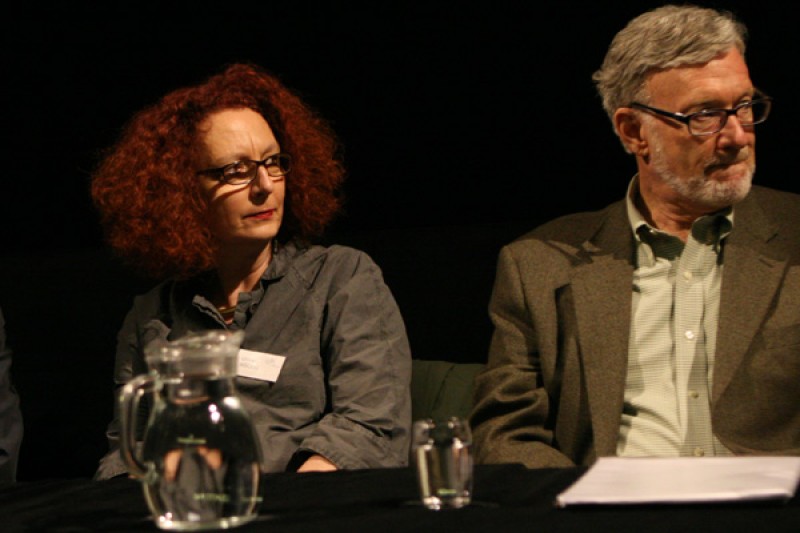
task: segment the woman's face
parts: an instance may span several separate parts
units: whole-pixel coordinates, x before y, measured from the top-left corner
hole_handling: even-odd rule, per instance
[[[231,185],[219,180],[214,176],[200,175],[201,188],[208,202],[210,229],[219,246],[224,247],[259,244],[266,246],[277,235],[283,216],[285,189],[284,178],[271,178],[263,166],[258,166],[256,178],[250,183],[243,185]],[[224,109],[210,115],[199,125],[206,153],[199,170],[221,167],[245,159],[260,161],[281,151],[278,143],[269,125],[261,115],[250,109]]]

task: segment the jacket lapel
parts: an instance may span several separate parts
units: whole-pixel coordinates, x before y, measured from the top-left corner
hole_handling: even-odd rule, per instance
[[[724,265],[712,393],[712,403],[717,400],[728,385],[764,321],[779,288],[787,265],[787,258],[777,243],[775,226],[765,215],[751,192],[746,200],[735,207],[734,229],[724,246]]]
[[[584,260],[573,270],[572,283],[581,356],[585,374],[595,447],[598,456],[613,454],[616,450],[626,377],[631,309],[631,298],[633,267],[633,238],[623,202],[614,205],[609,211],[609,215],[593,238],[584,243],[579,254]]]

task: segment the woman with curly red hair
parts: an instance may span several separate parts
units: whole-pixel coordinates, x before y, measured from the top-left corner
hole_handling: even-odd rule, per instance
[[[114,382],[119,386],[146,370],[142,348],[155,338],[174,340],[191,331],[221,328],[246,332],[242,346],[261,362],[286,357],[274,383],[240,375],[237,379],[240,396],[252,418],[262,446],[265,471],[313,471],[398,466],[406,464],[410,415],[410,354],[402,317],[378,267],[364,253],[341,246],[323,247],[309,244],[312,238],[319,236],[341,207],[337,193],[345,172],[336,156],[337,143],[329,127],[275,77],[253,65],[235,64],[199,85],[171,92],[155,105],[136,114],[94,174],[91,191],[110,245],[131,264],[162,282],[135,300],[118,336]],[[126,472],[118,452],[119,421],[116,415],[107,430],[111,450],[101,461],[96,477],[102,479]]]

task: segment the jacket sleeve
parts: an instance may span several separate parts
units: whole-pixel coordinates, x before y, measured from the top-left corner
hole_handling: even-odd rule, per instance
[[[21,412],[19,406],[19,399],[12,384],[10,375],[11,359],[11,352],[6,346],[5,338],[4,319],[0,310],[0,483],[11,482],[15,481],[19,450],[23,434],[23,425]]]
[[[310,454],[319,453],[340,468],[349,469],[402,466],[407,464],[410,420],[410,394],[411,356],[404,325],[397,304],[384,282],[379,268],[364,253],[358,253],[354,265],[342,265],[346,271],[345,279],[329,292],[322,329],[322,356],[325,363],[331,409],[319,422],[314,430],[302,443],[290,462],[289,469],[297,468]]]
[[[106,434],[109,450],[100,460],[99,466],[94,476],[97,480],[108,479],[119,475],[126,474],[128,470],[119,453],[120,443],[120,416],[119,395],[123,386],[133,377],[148,372],[140,349],[149,339],[141,339],[141,322],[154,315],[152,311],[144,312],[142,307],[152,307],[151,296],[141,296],[136,298],[133,308],[129,311],[117,336],[114,372],[113,397],[113,417],[107,427]],[[150,333],[154,331],[165,337],[167,333],[166,327],[158,320],[150,319],[144,329]],[[138,415],[137,428],[144,428],[147,414],[147,398],[142,398]],[[143,306],[142,301],[149,305]]]
[[[489,309],[494,328],[487,367],[476,379],[475,386],[474,407],[471,418],[477,463],[521,463],[529,467],[549,467],[572,466],[573,462],[554,447],[553,429],[548,422],[554,418],[551,412],[551,400],[544,386],[541,368],[539,341],[535,327],[536,320],[526,299],[518,263],[510,248],[505,247],[499,257],[496,278]]]

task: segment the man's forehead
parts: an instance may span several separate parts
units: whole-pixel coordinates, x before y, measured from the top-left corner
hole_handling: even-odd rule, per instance
[[[753,87],[745,60],[736,48],[732,48],[726,52],[703,64],[692,64],[655,71],[646,78],[645,87],[652,101],[663,99],[698,100],[736,100],[753,92]]]

